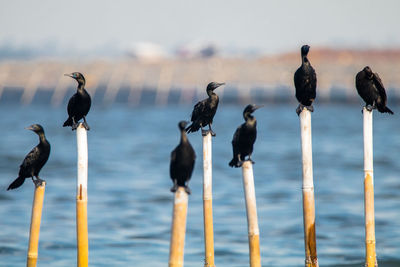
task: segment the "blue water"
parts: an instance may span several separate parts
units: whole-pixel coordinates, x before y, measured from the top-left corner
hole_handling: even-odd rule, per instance
[[[116,105],[106,108],[94,105],[87,119],[92,129],[88,134],[89,146],[89,192],[88,213],[90,256],[90,266],[167,266],[168,258],[173,195],[168,191],[172,184],[169,177],[169,154],[179,141],[177,122],[190,116],[191,106],[173,106],[158,108],[147,106],[132,108]],[[61,126],[66,117],[65,109],[56,109],[43,105],[19,106],[3,104],[0,108],[1,127],[0,152],[0,266],[21,266],[25,265],[34,184],[28,180],[18,191],[6,191],[7,186],[17,175],[18,167],[26,153],[37,143],[36,135],[22,128],[33,123],[42,124],[52,145],[51,157],[40,175],[47,183],[40,237],[38,266],[76,266],[75,200],[76,176],[76,134]],[[362,117],[360,105],[334,106],[317,104],[312,118],[317,244],[320,266],[363,266],[364,258],[363,172]],[[304,253],[301,190],[301,161],[298,118],[295,113],[295,105],[270,105],[256,112],[259,133],[253,157],[259,222],[262,260],[263,266],[304,266]],[[213,139],[213,179],[215,250],[216,266],[248,266],[247,225],[241,171],[227,166],[231,156],[231,140],[233,132],[242,121],[242,106],[222,104],[216,116],[214,129],[218,135]],[[400,166],[398,159],[400,148],[398,109],[394,106],[395,116],[374,114],[374,141],[376,233],[378,260],[381,266],[400,266]],[[198,156],[190,185],[192,192],[189,202],[185,251],[185,266],[202,266],[204,258],[202,207],[202,150],[200,134],[196,133],[189,136]]]

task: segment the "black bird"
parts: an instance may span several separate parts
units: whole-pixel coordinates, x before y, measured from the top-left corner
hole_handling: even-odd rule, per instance
[[[42,168],[48,160],[50,152],[50,144],[47,140],[42,126],[38,124],[34,124],[26,128],[26,129],[34,131],[39,137],[39,144],[35,147],[29,152],[20,166],[19,174],[17,178],[10,184],[7,190],[14,189],[20,187],[24,182],[26,178],[32,178],[32,180],[35,184],[37,186],[41,185],[42,181],[39,177],[39,173]],[[36,180],[33,178],[36,177]]]
[[[176,192],[179,186],[184,187],[186,192],[190,194],[191,192],[187,184],[191,177],[193,170],[196,156],[194,150],[189,142],[186,134],[185,129],[187,122],[182,121],[178,124],[181,134],[181,139],[179,145],[171,152],[170,171],[170,176],[174,183],[174,185],[171,189],[171,192]]]
[[[197,103],[194,107],[191,118],[192,124],[185,129],[188,133],[197,131],[201,128],[203,137],[208,133],[202,129],[209,124],[209,130],[214,137],[216,135],[212,130],[211,126],[218,107],[219,99],[218,95],[216,95],[213,91],[220,86],[226,83],[220,83],[212,82],[208,84],[206,91],[209,97]]]
[[[253,151],[253,146],[255,142],[257,135],[257,130],[256,128],[257,122],[255,117],[251,115],[253,112],[263,106],[254,105],[250,104],[244,109],[243,114],[243,118],[245,119],[245,123],[244,123],[238,127],[233,136],[232,142],[233,154],[233,159],[229,162],[229,166],[234,167],[241,167],[247,155],[249,160],[253,163],[255,163],[251,160],[251,156]]]
[[[373,73],[370,67],[367,66],[357,74],[355,79],[357,92],[366,103],[366,109],[370,111],[375,108],[377,108],[379,112],[384,113],[394,114],[387,106],[387,98],[384,86],[378,74],[377,73]]]
[[[312,104],[316,97],[316,85],[317,81],[316,74],[314,69],[311,65],[307,57],[310,47],[307,45],[303,45],[301,48],[302,65],[298,68],[294,75],[294,82],[296,90],[296,97],[300,104],[299,105],[296,110],[296,113],[299,115],[305,106],[309,111],[313,112],[313,108]]]
[[[67,109],[69,118],[64,122],[63,127],[72,126],[72,130],[75,130],[78,126],[78,121],[83,118],[84,122],[83,125],[88,131],[90,128],[86,121],[85,117],[88,113],[90,109],[91,105],[91,97],[85,89],[85,78],[80,72],[75,72],[70,74],[65,74],[65,76],[68,76],[74,79],[78,82],[77,92],[70,98]]]

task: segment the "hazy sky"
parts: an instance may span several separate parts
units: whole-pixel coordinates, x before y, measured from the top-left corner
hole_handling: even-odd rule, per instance
[[[196,41],[214,43],[222,47],[245,49],[257,49],[271,53],[296,49],[305,42],[313,46],[352,47],[400,47],[400,0],[376,1],[361,0],[335,1],[233,1],[203,0],[193,1],[183,0],[101,1],[70,0],[66,1],[46,0],[37,1],[27,0],[0,0],[0,44],[7,42],[16,46],[30,46],[39,47],[44,44],[51,43],[63,48],[72,48],[88,50],[100,47],[125,47],[132,43],[145,41],[154,42],[168,48],[172,48],[179,44]]]

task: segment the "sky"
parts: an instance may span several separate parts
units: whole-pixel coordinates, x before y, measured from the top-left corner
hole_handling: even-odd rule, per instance
[[[171,0],[120,1],[88,0],[71,0],[67,1],[45,0],[38,1],[26,0],[0,0],[0,45],[5,44],[15,47],[32,47],[39,48],[49,46],[71,51],[80,50],[89,52],[98,49],[119,49],[128,47],[139,42],[152,42],[168,49],[187,43],[212,43],[222,48],[242,50],[256,50],[273,54],[297,49],[304,43],[314,46],[327,46],[335,48],[400,48],[400,0],[372,1],[367,0],[329,1],[239,1],[201,0],[197,1]]]

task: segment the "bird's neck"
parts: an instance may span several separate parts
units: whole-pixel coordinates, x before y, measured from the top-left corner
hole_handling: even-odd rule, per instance
[[[309,59],[308,61],[307,55],[302,55],[302,63],[305,64],[309,64]]]
[[[207,94],[210,98],[215,95],[217,95],[211,90],[207,90]]]
[[[40,143],[47,143],[47,141],[44,133],[39,133],[38,136],[39,134],[39,139]]]
[[[254,125],[256,121],[256,119],[250,114],[246,114],[245,117],[246,125],[250,126],[254,126]]]
[[[185,129],[181,130],[181,138],[180,142],[182,143],[186,143],[188,140],[185,130],[183,130]]]
[[[77,90],[81,92],[84,91],[85,83],[83,82],[78,82],[78,85]]]

